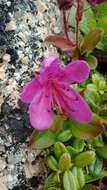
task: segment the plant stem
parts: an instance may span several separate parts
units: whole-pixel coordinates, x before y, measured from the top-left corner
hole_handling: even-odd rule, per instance
[[[82,18],[83,12],[84,11],[83,8],[83,2],[81,0],[77,0],[77,5],[76,18],[76,43],[78,50],[79,48],[79,24]]]
[[[66,37],[69,41],[68,31],[68,27],[67,24],[68,26],[66,16],[66,12],[67,11],[63,10],[63,19],[64,31]]]
[[[76,18],[76,45],[78,49],[79,47],[79,17],[78,19],[79,6],[79,4],[80,6],[79,1],[77,1],[77,5]]]

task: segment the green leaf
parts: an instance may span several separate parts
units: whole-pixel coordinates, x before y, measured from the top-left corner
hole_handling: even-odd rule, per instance
[[[101,18],[99,19],[97,24],[98,28],[102,28],[104,31],[104,36],[107,36],[107,17],[105,18]]]
[[[75,157],[74,162],[76,166],[81,168],[86,166],[89,165],[90,165],[95,162],[95,157],[96,159],[95,155],[96,156],[94,151],[89,150],[91,151],[86,151],[79,154]]]
[[[107,171],[105,170],[104,170],[99,173],[101,174],[97,176],[87,175],[85,176],[86,182],[86,183],[90,183],[96,181],[100,179],[104,179],[102,178],[107,177]]]
[[[93,69],[91,70],[96,69],[97,65],[98,65],[98,61],[96,57],[92,55],[89,54],[86,58],[85,56],[85,60],[89,63],[90,69]]]
[[[45,190],[60,190],[60,189],[57,189],[58,188],[60,187],[60,178],[59,178],[59,174],[56,173],[53,173],[48,176],[47,179],[45,180],[44,188],[45,188]],[[56,188],[56,189],[55,189]]]
[[[93,85],[91,90],[91,87],[92,86],[89,86],[90,88],[87,89],[84,94],[85,99],[87,102],[91,107],[94,112],[97,112],[99,109],[99,105],[100,105],[102,100],[101,97],[95,89],[93,89]]]
[[[60,188],[55,187],[51,187],[47,189],[45,190],[63,190]]]
[[[75,166],[74,166],[71,171],[75,179],[76,188],[79,189],[80,189],[80,186],[78,178],[78,168]]]
[[[66,147],[68,152],[69,152],[69,153],[72,159],[75,155],[79,154],[78,153],[78,150],[69,145],[69,146]]]
[[[38,132],[34,131],[32,135],[31,140],[32,142],[30,144],[31,147],[37,149],[43,149],[49,147],[55,143],[56,141],[56,135],[51,132],[52,131],[47,130],[46,131],[40,132]]]
[[[71,162],[71,158],[69,153],[66,153],[62,154],[62,155],[59,160],[59,169],[63,171],[65,171],[71,168],[72,164]]]
[[[90,174],[94,176],[96,176],[100,175],[101,172],[103,168],[103,159],[99,158],[100,157],[96,157],[96,159],[95,163],[89,166],[88,169]]]
[[[56,115],[53,123],[50,129],[49,130],[53,133],[58,134],[63,125],[64,120],[63,119],[61,116],[62,115]]]
[[[89,139],[93,138],[97,136],[103,132],[104,131],[104,127],[103,126],[101,122],[100,124],[100,120],[94,120],[96,121],[92,121],[95,123],[84,124],[76,123],[74,120],[71,125],[72,125],[71,127],[73,136],[77,137],[77,138],[86,140]]]
[[[85,184],[85,176],[82,168],[77,168],[77,177],[79,184],[80,187],[83,187]]]
[[[96,148],[96,152],[101,158],[106,159],[107,159],[107,146],[105,145],[106,146]]]
[[[76,14],[76,7],[72,6],[72,7],[69,12],[68,17],[68,25],[72,26],[74,29],[76,26],[76,22],[75,18]]]
[[[80,30],[85,33],[88,33],[89,31],[94,29],[95,27],[96,29],[96,19],[94,14],[92,10],[93,9],[91,9],[87,7],[85,8],[86,10],[85,9],[84,14],[81,22],[80,23]]]
[[[94,8],[94,12],[96,17],[96,19],[107,17],[107,3],[105,2],[106,3],[102,3],[98,5]]]
[[[91,8],[90,10],[87,5],[84,5],[84,7],[86,10],[84,12],[82,19],[80,23],[80,30],[85,33],[86,33],[95,28],[96,28],[96,20],[93,12]],[[76,14],[76,7],[74,6],[73,5],[69,12],[68,19],[68,24],[73,27],[75,31],[76,23],[76,18],[75,20]]]
[[[103,33],[104,33],[102,29],[98,28],[95,29],[86,34],[81,44],[81,54],[88,53],[92,52],[93,50],[101,39],[102,39],[103,35]]]
[[[77,152],[82,152],[84,148],[85,144],[84,140],[80,139],[76,139],[78,138],[74,139],[73,144],[73,148],[77,150]]]
[[[64,130],[63,132],[59,133],[58,137],[57,135],[58,141],[65,142],[71,139],[72,135],[71,130]]]
[[[47,163],[50,168],[54,171],[58,171],[58,165],[57,161],[53,156],[49,156],[47,159]]]
[[[105,37],[102,39],[103,40],[99,42],[96,47],[98,47],[96,48],[105,52],[107,52],[107,37]]]
[[[100,190],[100,188],[96,186],[91,184],[88,184],[84,186],[81,190]]]
[[[58,160],[63,153],[67,153],[68,152],[67,149],[64,144],[60,142],[56,142],[54,146],[54,152],[57,159],[58,157]]]
[[[70,170],[69,170],[65,171],[65,172],[63,176],[63,182],[64,190],[77,190],[75,178]]]
[[[94,138],[95,139],[90,140],[93,147],[102,147],[104,144],[103,140],[102,135],[100,135]]]

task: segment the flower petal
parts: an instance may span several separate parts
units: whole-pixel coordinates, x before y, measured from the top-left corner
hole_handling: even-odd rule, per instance
[[[71,91],[72,95],[76,96],[76,100],[72,100],[71,102],[72,103],[68,105],[71,106],[71,111],[69,108],[68,112],[73,119],[80,123],[84,123],[83,124],[91,122],[92,118],[92,113],[88,105],[80,95],[73,89],[71,89]]]
[[[73,83],[77,82],[75,83],[80,83],[86,80],[87,79],[88,79],[90,71],[90,69],[88,65],[85,61],[81,60],[78,60],[74,61],[70,63],[64,68],[65,72],[65,76],[63,80],[64,81],[68,83],[69,84]]]
[[[37,91],[38,93],[38,89],[40,88],[40,86],[39,82],[35,79],[32,80],[25,85],[22,91],[21,96],[21,100],[25,103],[30,103],[34,97]]]
[[[64,73],[65,73],[61,66],[60,61],[60,59],[56,56],[52,56],[44,60],[41,67],[39,79],[40,83],[42,83],[46,80],[51,79],[56,77],[60,78],[59,77],[63,75],[64,78]]]
[[[51,56],[49,57],[44,59],[41,66],[41,71],[43,71],[47,69],[48,68],[50,68],[50,66],[58,67],[60,63],[60,60],[58,56]]]
[[[71,89],[67,92],[63,94],[65,94],[64,102],[63,99],[60,97],[58,97],[62,110],[69,116],[73,119],[80,123],[84,123],[82,124],[89,123],[92,119],[92,113],[88,105],[78,93],[74,90],[70,88]],[[68,96],[67,94],[68,92]],[[71,97],[70,95],[71,93]]]
[[[54,118],[54,114],[53,111],[49,111],[48,108],[49,110],[49,98],[45,96],[44,92],[40,90],[36,95],[30,105],[29,108],[30,121],[32,125],[32,127],[36,129],[42,131],[40,130],[44,130],[50,127],[52,123]]]

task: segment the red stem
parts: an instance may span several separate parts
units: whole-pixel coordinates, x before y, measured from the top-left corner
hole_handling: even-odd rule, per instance
[[[79,47],[79,21],[78,14],[80,6],[79,1],[77,1],[77,5],[76,18],[76,45],[78,49]]]
[[[67,39],[69,40],[68,31],[68,27],[67,24],[68,26],[66,16],[66,12],[67,11],[63,10],[63,19],[64,31],[65,34]]]

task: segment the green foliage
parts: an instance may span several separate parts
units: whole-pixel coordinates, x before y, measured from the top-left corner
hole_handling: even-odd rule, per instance
[[[91,70],[96,69],[97,65],[98,65],[98,61],[96,57],[90,54],[89,54],[85,56],[85,60],[87,61],[90,66],[90,69],[93,69]]]
[[[96,152],[101,158],[106,159],[107,159],[107,146],[105,145],[106,146],[96,148]]]
[[[100,122],[98,126],[96,122],[94,122],[94,114],[93,117],[93,122],[88,124],[83,124],[85,125],[77,123],[74,121],[71,122],[72,127],[71,125],[71,127],[73,136],[74,136],[80,139],[85,139],[85,140],[93,138],[97,136],[104,131],[104,129],[101,123],[101,125],[100,126]]]
[[[63,144],[59,142],[57,142],[54,146],[54,150],[53,155],[52,155],[47,158],[48,164],[49,167],[52,171],[51,175],[47,178],[45,182],[45,186],[44,186],[46,190],[51,190],[48,188],[60,188],[66,190],[79,190],[84,187],[87,181],[89,180],[93,180],[93,181],[100,177],[100,175],[107,175],[107,173],[106,171],[102,173],[103,164],[103,160],[97,156],[97,158],[94,150],[89,150],[87,144],[84,144],[84,146],[81,146],[79,145],[84,143],[84,141],[76,141],[76,137],[73,141],[72,147],[74,148],[74,147],[78,150],[79,149],[79,150],[78,153],[72,155],[72,152],[69,152],[69,151],[68,147]],[[87,175],[87,172],[86,167],[90,168],[88,169],[89,173]],[[57,155],[56,148],[57,146],[58,148],[58,153]],[[80,148],[78,147],[83,147],[82,149]],[[80,149],[82,152],[80,153]],[[59,153],[60,151],[60,155]]]
[[[56,138],[55,133],[54,135],[51,131],[47,130],[43,132],[40,132],[34,131],[32,134],[30,141],[30,146],[33,148],[39,149],[43,149],[48,147],[52,145],[56,142]]]
[[[92,30],[85,35],[81,43],[80,48],[81,55],[83,55],[85,53],[91,53],[95,48],[98,43],[99,42],[100,42],[103,36],[103,29],[97,28],[93,30]]]
[[[105,52],[107,51],[107,3],[103,3],[98,5],[93,8],[89,8],[88,4],[86,2],[84,5],[84,12],[83,17],[80,23],[80,27],[81,35],[80,42],[82,38],[83,41],[84,39],[84,35],[88,36],[88,34],[92,31],[96,30],[97,29],[102,29],[104,32],[103,38],[99,39],[100,42],[98,44],[94,45],[93,44],[93,49],[96,48],[97,48]],[[76,8],[74,7],[72,7],[69,13],[68,20],[68,24],[72,26],[75,32],[76,24],[75,18],[76,14]],[[94,41],[96,37],[97,36],[93,34],[94,36],[92,38],[88,39],[87,45],[90,46],[89,43],[92,42],[95,44],[93,41]],[[82,52],[86,51],[86,47],[85,50],[83,49],[84,51]],[[91,50],[89,49],[91,52],[92,50],[91,48]],[[91,46],[92,48],[92,44]]]
[[[71,171],[69,170],[67,171],[65,171],[63,177],[63,182],[64,190],[77,190],[76,183],[75,184],[75,179]]]
[[[59,141],[64,142],[65,142],[71,139],[72,135],[71,130],[65,130],[60,133],[59,134],[57,137]]]
[[[89,169],[89,171],[92,176],[96,176],[100,175],[101,172],[103,168],[103,159],[102,159],[97,156],[95,162],[91,165],[90,165],[88,169]]]
[[[81,190],[100,190],[100,188],[94,185],[88,184],[89,185],[85,185]]]
[[[72,164],[70,154],[68,153],[63,153],[59,160],[59,164],[57,165],[59,165],[59,169],[62,171],[65,171],[71,168]]]
[[[94,7],[93,12],[94,10],[94,14],[97,19],[99,18],[103,18],[107,17],[107,3],[106,2],[104,3],[97,5],[99,6]]]
[[[75,157],[74,162],[76,166],[82,168],[80,167],[84,167],[91,164],[95,161],[95,152],[91,150],[92,151],[86,151],[81,153]]]

